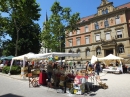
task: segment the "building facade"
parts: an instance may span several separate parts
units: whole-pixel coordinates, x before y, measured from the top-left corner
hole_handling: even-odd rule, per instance
[[[72,60],[72,59],[76,61],[84,61],[91,60],[92,55],[94,55],[98,57],[98,58],[107,56],[109,54],[113,54],[117,56],[122,57],[126,59],[128,59],[128,54],[130,54],[130,2],[114,8],[113,3],[106,0],[101,0],[101,4],[100,5],[97,9],[97,13],[93,15],[85,17],[86,18],[81,18],[81,20],[78,24],[78,30],[73,32],[69,32],[66,37],[66,43],[65,52],[71,52],[80,53],[80,57],[76,58],[66,58],[66,60]]]

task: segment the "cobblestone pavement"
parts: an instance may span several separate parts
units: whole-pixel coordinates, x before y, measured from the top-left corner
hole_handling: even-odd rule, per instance
[[[57,91],[53,89],[49,89],[46,87],[42,86],[35,88],[29,88],[28,81],[26,80],[21,80],[19,75],[10,76],[6,75],[4,75],[0,73],[0,97],[70,97],[68,96],[77,97],[130,97],[130,74],[108,74],[110,73],[105,74],[101,74],[101,80],[109,86],[109,88],[105,90],[103,89],[99,89],[95,88],[90,94],[78,95],[71,95],[66,93],[66,94],[61,93],[57,93]]]

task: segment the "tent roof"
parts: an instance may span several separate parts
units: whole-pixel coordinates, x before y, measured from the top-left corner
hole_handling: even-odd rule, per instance
[[[97,61],[97,57],[93,55],[91,59],[91,64],[93,64]]]
[[[23,60],[25,58],[28,60],[34,60],[43,59],[49,57],[56,57],[54,56],[63,57],[69,57],[67,56],[72,57],[78,57],[81,55],[76,53],[71,53],[57,52],[51,52],[53,53],[49,53],[39,54],[29,53],[19,56],[12,58],[14,60]]]
[[[80,55],[81,54],[75,53],[71,53],[59,52],[52,52],[51,54],[52,56],[65,57],[79,57]]]
[[[31,56],[34,56],[36,54],[32,53],[29,53],[19,56],[11,58],[14,60],[21,60],[26,59]]]
[[[11,56],[1,57],[0,59],[2,60],[6,59],[10,60],[15,56],[9,55]]]
[[[107,56],[102,58],[98,58],[99,62],[101,60],[118,60],[123,59],[125,58],[118,57],[112,54],[110,54]]]

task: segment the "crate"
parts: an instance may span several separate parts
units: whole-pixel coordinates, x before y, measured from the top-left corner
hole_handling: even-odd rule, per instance
[[[73,88],[73,83],[67,83],[66,86],[68,88]]]

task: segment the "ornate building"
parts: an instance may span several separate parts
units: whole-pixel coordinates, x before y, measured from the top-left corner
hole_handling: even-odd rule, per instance
[[[95,14],[81,19],[80,23],[78,23],[78,30],[74,32],[70,32],[66,37],[66,43],[65,52],[73,52],[80,53],[81,57],[75,58],[73,59],[79,61],[84,61],[91,60],[92,55],[94,55],[98,57],[104,57],[108,55],[109,54],[113,54],[120,57],[127,59],[129,57],[126,55],[130,54],[130,2],[117,7],[115,7],[113,6],[113,2],[109,2],[106,0],[102,0],[100,5],[97,9],[97,13]],[[66,58],[66,60],[73,60],[70,58]]]

